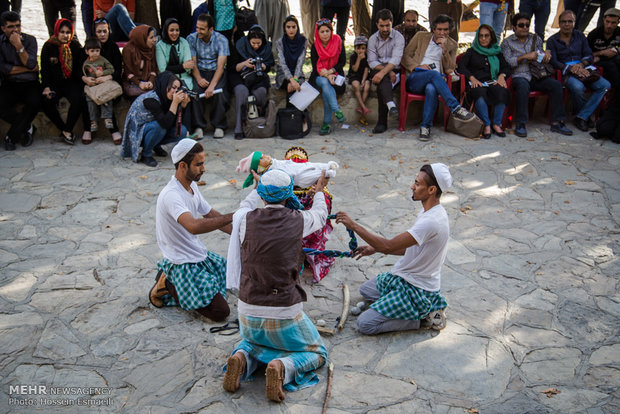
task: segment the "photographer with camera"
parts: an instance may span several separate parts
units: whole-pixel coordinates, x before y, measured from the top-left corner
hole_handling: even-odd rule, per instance
[[[127,114],[121,152],[122,157],[131,157],[134,162],[138,162],[139,147],[143,146],[141,161],[148,166],[155,167],[159,164],[153,157],[153,154],[165,158],[168,154],[160,145],[179,141],[187,135],[188,119],[185,115],[187,106],[191,99],[181,86],[181,82],[172,72],[162,72],[155,78],[153,90],[139,96],[132,104]]]
[[[235,140],[244,138],[242,123],[246,117],[248,96],[253,95],[257,106],[264,107],[267,102],[267,92],[270,86],[270,80],[267,73],[275,63],[272,52],[271,43],[266,40],[266,36],[262,28],[258,25],[253,25],[247,35],[237,41],[231,53],[229,68],[229,82],[235,96],[235,102],[236,120],[234,132]]]

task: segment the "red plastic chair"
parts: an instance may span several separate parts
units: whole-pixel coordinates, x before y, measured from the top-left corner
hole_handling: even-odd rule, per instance
[[[404,68],[401,68],[400,81],[401,86],[400,103],[399,125],[398,128],[400,131],[404,131],[406,123],[406,119],[408,111],[409,105],[412,101],[425,101],[425,95],[411,93],[406,90],[406,81],[407,77]],[[439,100],[443,106],[444,110],[444,131],[447,127],[447,122],[450,111],[443,99],[439,96]],[[450,88],[451,84],[450,81],[446,78],[446,82]],[[463,89],[463,85],[461,85],[461,92]]]

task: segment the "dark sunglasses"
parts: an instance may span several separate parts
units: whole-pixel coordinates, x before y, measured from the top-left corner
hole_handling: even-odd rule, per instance
[[[519,23],[518,22],[517,27],[522,28],[528,28],[530,27],[530,23]]]

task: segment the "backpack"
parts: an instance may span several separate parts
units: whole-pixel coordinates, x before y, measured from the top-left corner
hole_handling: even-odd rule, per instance
[[[264,116],[258,117],[254,119],[246,119],[243,124],[243,132],[246,138],[268,138],[274,136],[276,129],[276,116],[277,114],[275,102],[274,100],[269,100]]]
[[[258,24],[258,20],[256,14],[254,10],[244,6],[238,9],[235,13],[235,19],[238,30],[245,32],[250,30],[253,25]],[[246,1],[249,7],[249,0]]]
[[[298,139],[308,135],[312,127],[311,118],[308,110],[301,111],[293,107],[286,107],[278,110],[277,114],[276,131],[279,136],[285,139]]]

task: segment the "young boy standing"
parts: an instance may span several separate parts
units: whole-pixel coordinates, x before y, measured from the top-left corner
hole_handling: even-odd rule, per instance
[[[87,58],[83,65],[83,71],[84,75],[82,79],[87,86],[93,86],[98,85],[113,79],[114,67],[109,61],[100,55],[101,49],[101,42],[96,38],[90,38],[85,41],[84,47]],[[86,96],[91,123],[90,130],[93,132],[97,131],[98,127],[97,119],[99,106],[101,110],[101,116],[104,120],[106,129],[113,129],[114,126],[112,121],[113,113],[113,101],[111,100],[98,106],[87,94]]]

